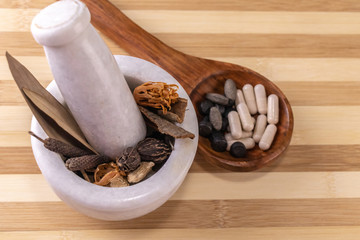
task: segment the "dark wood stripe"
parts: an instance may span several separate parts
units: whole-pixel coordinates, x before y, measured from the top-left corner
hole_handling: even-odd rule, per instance
[[[281,158],[269,165],[259,170],[261,172],[315,172],[330,171],[360,171],[360,166],[359,162],[360,156],[360,145],[300,145],[295,146],[290,146],[285,154]],[[0,147],[0,174],[40,174],[40,173],[33,155],[31,147]],[[223,169],[212,165],[207,161],[204,155],[198,152],[189,172],[192,173],[203,173],[203,172],[217,173],[230,172]]]
[[[257,171],[264,172],[293,172],[336,171],[360,171],[360,166],[359,162],[360,156],[360,145],[297,145],[293,146],[290,146],[283,156],[269,165],[262,168]],[[230,172],[215,166],[211,165],[206,159],[204,155],[198,152],[194,162],[189,172],[213,172],[211,173]]]
[[[349,0],[335,1],[330,3],[326,0],[302,1],[292,0],[268,0],[270,1],[256,0],[251,1],[243,0],[224,0],[220,1],[216,0],[203,0],[199,1],[187,0],[161,0],[155,1],[141,0],[137,1],[129,0],[112,0],[113,3],[122,10],[203,10],[214,10],[247,11],[326,11],[344,11],[353,12],[360,11],[360,5],[358,0]],[[52,2],[45,0],[14,1],[12,0],[2,0],[0,3],[0,7],[5,8],[43,8]]]
[[[360,224],[358,217],[360,213],[360,199],[276,199],[256,200],[250,199],[248,200],[220,200],[168,201],[162,207],[147,215],[133,220],[117,222],[109,222],[91,219],[76,212],[61,202],[23,203],[0,203],[0,231],[16,231],[45,230],[49,231],[60,230],[128,229],[142,228],[146,229],[161,228],[224,228],[247,227],[274,227],[327,226],[356,226]]]
[[[360,105],[360,82],[346,82],[346,79],[338,79],[338,82],[321,82],[323,81],[315,82],[276,82],[277,86],[281,89],[288,98],[292,106],[341,106]]]
[[[360,57],[360,35],[317,35],[295,34],[202,34],[170,33],[153,34],[167,44],[179,50],[189,54],[201,57],[276,57],[303,58],[332,57],[351,58]],[[30,32],[2,32],[0,40],[0,51],[9,51],[12,55],[29,56],[44,56],[43,48],[35,42]],[[114,54],[127,54],[121,48],[105,37],[105,40]],[[6,39],[13,39],[11,42]]]

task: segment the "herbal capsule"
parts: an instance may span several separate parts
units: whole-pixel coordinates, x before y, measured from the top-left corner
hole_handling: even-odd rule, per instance
[[[264,115],[259,115],[257,118],[256,124],[255,127],[253,136],[252,136],[256,143],[258,143],[260,140],[265,130],[267,123],[267,117]]]
[[[245,157],[247,152],[246,148],[244,144],[240,142],[236,142],[232,144],[230,148],[230,154],[234,157],[238,158]]]
[[[209,137],[211,135],[212,131],[212,125],[207,118],[205,118],[200,122],[199,123],[199,132],[200,136],[207,137]]]
[[[228,118],[230,129],[231,134],[234,139],[238,139],[241,138],[242,134],[242,130],[241,125],[239,114],[235,111],[233,111],[228,114]]]
[[[244,103],[240,103],[237,107],[238,114],[240,115],[241,125],[242,123],[243,130],[247,131],[251,131],[254,127],[254,124],[251,118],[251,116],[248,109],[247,105]]]
[[[225,96],[229,98],[230,99],[235,100],[236,98],[236,92],[237,90],[235,82],[231,79],[227,79],[225,82],[224,87],[224,92]]]
[[[247,84],[245,85],[244,85],[242,90],[243,90],[244,97],[248,108],[250,113],[252,114],[256,114],[257,112],[256,100],[255,98],[254,89],[252,85],[248,84]]]
[[[242,134],[240,139],[247,138],[251,138],[253,134],[252,130],[251,132],[246,131],[242,131]],[[225,134],[225,139],[228,141],[236,140],[238,139],[234,139],[231,134],[230,132]]]
[[[254,88],[255,95],[258,112],[261,114],[266,114],[267,112],[267,101],[266,92],[264,86],[261,84],[257,84]]]
[[[226,150],[229,151],[230,151],[231,145],[236,142],[240,142],[244,144],[246,148],[247,149],[251,149],[255,147],[255,143],[254,139],[250,138],[242,138],[244,139],[240,139],[227,141],[227,146]]]
[[[214,104],[209,100],[205,100],[201,102],[199,106],[199,110],[201,114],[206,115],[208,115],[210,111],[210,108],[214,106]]]
[[[235,104],[236,106],[241,103],[245,103],[245,101],[243,93],[241,89],[237,89],[235,101]]]
[[[225,138],[223,133],[221,132],[215,131],[215,133],[214,131],[210,137],[210,140],[212,149],[218,152],[224,152],[226,150],[227,146],[227,142]]]
[[[252,122],[254,125],[255,127],[256,121],[257,120],[253,117],[251,117]]]
[[[266,128],[264,133],[259,143],[259,148],[265,151],[269,149],[274,139],[277,129],[277,127],[273,124],[269,124]]]
[[[210,121],[213,126],[215,130],[221,130],[222,126],[222,116],[219,110],[216,106],[215,106],[210,109],[209,117]]]
[[[268,98],[268,107],[267,116],[267,120],[269,124],[277,124],[279,120],[279,100],[277,95],[273,94],[270,94]]]

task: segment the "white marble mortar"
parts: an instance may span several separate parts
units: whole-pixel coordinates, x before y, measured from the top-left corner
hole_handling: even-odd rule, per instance
[[[198,143],[198,123],[194,108],[188,95],[178,82],[169,74],[159,67],[151,63],[141,59],[127,56],[114,56],[131,89],[132,87],[148,81],[159,81],[166,82],[170,84],[177,84],[179,88],[178,92],[181,97],[189,99],[185,119],[181,126],[187,130],[195,134],[195,139],[178,139],[175,141],[174,150],[167,161],[158,172],[146,180],[135,185],[122,188],[111,188],[99,186],[88,182],[79,177],[67,169],[59,155],[44,148],[41,142],[32,137],[31,142],[34,155],[40,169],[45,178],[59,198],[74,209],[88,216],[99,219],[106,220],[126,220],[142,216],[158,208],[170,198],[176,191],[183,181],[193,161],[196,151]],[[41,137],[46,138],[47,136],[34,116],[31,125],[31,130]],[[47,88],[60,102],[65,104],[61,94],[54,81]]]

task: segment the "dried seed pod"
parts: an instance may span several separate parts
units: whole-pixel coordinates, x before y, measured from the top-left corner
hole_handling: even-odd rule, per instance
[[[44,147],[51,151],[55,152],[70,158],[75,157],[79,157],[81,156],[94,154],[93,152],[76,147],[52,138],[41,139],[40,137],[33,133],[34,132],[29,131],[29,134],[33,136],[44,144]]]
[[[156,163],[158,163],[167,159],[172,151],[170,146],[164,142],[160,140],[153,138],[145,138],[145,139],[139,142],[137,146],[137,150],[140,155],[142,161],[152,161]]]
[[[76,157],[75,157],[67,159],[65,164],[68,169],[72,171],[75,171],[88,169],[93,168],[103,163],[105,163],[111,161],[111,159],[105,156],[99,155],[84,155],[86,156]]]
[[[128,147],[123,153],[121,157],[117,157],[116,159],[116,163],[118,166],[120,170],[127,172],[135,170],[140,164],[141,160],[140,156],[136,148],[132,147]]]
[[[116,177],[111,179],[110,182],[110,187],[124,187],[129,186],[129,184],[127,180],[122,176],[118,176]]]
[[[152,168],[155,164],[152,162],[141,162],[140,166],[135,170],[134,171],[129,173],[127,177],[127,179],[129,183],[137,183],[144,179],[151,170]]]

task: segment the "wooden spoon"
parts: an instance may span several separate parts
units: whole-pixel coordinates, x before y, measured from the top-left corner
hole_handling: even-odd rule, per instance
[[[219,166],[228,169],[238,171],[249,171],[257,169],[274,160],[280,156],[286,149],[290,142],[293,130],[293,115],[291,107],[286,97],[276,85],[263,76],[247,68],[238,65],[194,57],[178,51],[168,46],[140,27],[123,14],[123,13],[107,0],[81,0],[86,4],[90,11],[92,16],[92,24],[131,55],[150,61],[158,65],[171,74],[174,78],[178,80],[190,96],[194,105],[197,106],[203,100],[206,93],[211,92],[222,93],[225,80],[229,78],[233,79],[236,83],[238,88],[241,88],[244,84],[249,83],[254,86],[259,83],[264,85],[267,95],[275,93],[279,98],[280,110],[279,124],[277,124],[278,130],[271,148],[267,151],[263,151],[256,147],[249,151],[246,158],[234,158],[227,152],[220,153],[212,150],[208,139],[200,137],[199,144],[199,150],[206,155],[206,159]],[[200,116],[197,110],[198,118]]]

